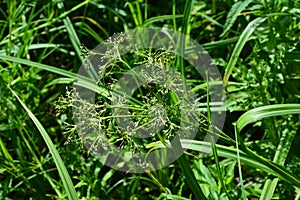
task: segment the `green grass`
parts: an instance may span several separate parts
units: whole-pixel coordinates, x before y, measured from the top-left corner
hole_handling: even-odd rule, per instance
[[[9,88],[13,94],[17,99],[29,116],[34,123],[37,128],[45,141],[54,160],[56,167],[58,170],[65,189],[67,193],[69,199],[78,199],[75,189],[68,172],[62,160],[51,139],[45,129],[36,117],[20,99],[18,95],[12,90]]]
[[[163,2],[147,1],[49,1],[42,3],[38,1],[11,1],[0,2],[0,193],[1,199],[164,199],[300,199],[300,156],[299,152],[300,74],[300,3],[296,1],[239,1],[235,0],[191,1],[175,0]],[[181,57],[149,49],[144,49],[118,57],[107,69],[99,81],[98,68],[86,68],[87,76],[77,75],[77,71],[94,47],[116,33],[142,27],[159,27],[181,32],[198,42],[209,53],[224,79],[211,82],[202,79],[193,67]],[[170,143],[170,139],[179,127],[181,118],[178,99],[176,95],[155,84],[137,89],[127,105],[111,105],[113,86],[119,77],[142,61],[136,54],[157,63],[162,58],[166,65],[180,72],[196,95],[199,105],[195,105],[195,109],[200,112],[199,127],[195,139],[181,139]],[[79,105],[84,106],[82,117],[87,110],[97,110],[96,117],[88,122],[98,129],[101,123],[109,140],[125,150],[148,152],[176,146],[177,151],[187,149],[178,160],[159,170],[136,174],[127,173],[110,168],[99,161],[83,146],[82,141],[87,138],[94,139],[95,135],[76,130],[72,113]],[[169,131],[165,130],[150,139],[133,138],[116,126],[116,122],[124,117],[120,114],[113,115],[112,110],[118,107],[131,110],[127,116],[136,121],[137,129],[153,123],[151,109],[154,101],[163,105],[168,116]],[[209,104],[209,86],[224,85],[226,92],[225,108]],[[92,106],[79,99],[75,102],[72,87],[82,87],[94,92],[98,102]],[[223,129],[219,130],[212,126],[212,112],[226,110],[226,121]],[[206,131],[220,138],[216,143],[203,140]],[[180,48],[182,54],[192,55],[196,47]],[[181,38],[180,42],[183,47],[188,42]],[[158,120],[161,113],[155,113]],[[83,121],[79,126],[84,127]]]

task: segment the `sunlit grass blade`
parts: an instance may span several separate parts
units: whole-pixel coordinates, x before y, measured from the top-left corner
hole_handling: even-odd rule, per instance
[[[144,27],[148,26],[153,23],[158,22],[165,20],[172,20],[177,18],[181,18],[184,16],[182,15],[163,15],[161,16],[157,16],[150,18],[146,20],[145,21],[143,25]]]
[[[294,130],[288,132],[286,131],[283,132],[278,146],[274,157],[273,162],[274,162],[280,165],[284,165],[285,161],[287,157],[292,143],[295,137],[296,133],[296,131]],[[267,180],[263,188],[262,194],[260,198],[260,200],[268,200],[272,199],[274,192],[276,188],[277,184],[279,180],[280,179],[276,178],[272,180],[270,179]]]
[[[52,80],[52,81],[45,85],[45,88],[49,87],[53,85],[60,84],[68,84],[66,85],[74,83],[75,79],[73,78],[59,78]]]
[[[90,79],[90,78],[73,73],[62,69],[47,65],[39,63],[24,59],[12,57],[13,56],[8,56],[0,55],[0,60],[10,61],[13,62],[26,65],[29,66],[38,68],[44,70],[70,78],[68,81],[77,81],[73,84],[80,86],[81,86],[94,91],[107,97],[109,93],[107,90],[102,87],[97,86],[95,81]],[[66,84],[66,79],[62,80],[59,82],[64,81]]]
[[[67,31],[69,35],[69,37],[77,55],[81,62],[84,64],[83,62],[83,58],[81,55],[81,49],[80,47],[81,43],[77,34],[72,23],[71,22],[70,18],[66,15],[63,19],[64,24],[66,27]],[[97,80],[97,74],[94,69],[95,68],[89,68],[92,69],[87,71],[87,72],[92,79]],[[63,2],[58,2],[58,4],[57,5],[60,10],[64,10],[64,6]]]
[[[79,19],[86,20],[90,22],[96,26],[104,33],[106,37],[109,37],[110,36],[106,29],[99,24],[101,23],[99,23],[95,20],[90,17],[84,16],[75,16],[77,17],[72,17],[72,19]]]
[[[237,120],[236,124],[238,132],[242,132],[241,131],[245,126],[249,124],[265,118],[290,114],[300,114],[300,104],[275,104],[277,105],[272,105],[264,106],[253,109],[250,110],[245,113]]]
[[[184,34],[180,37],[179,38],[179,42],[180,46],[179,47],[180,55],[184,55],[185,53],[185,37],[182,36],[185,35],[189,35],[188,32],[188,31],[190,24],[189,25],[192,9],[194,4],[194,0],[189,0],[191,1],[186,1],[184,10],[182,23],[181,28],[181,33]],[[176,66],[180,71],[182,76],[184,77],[185,75],[185,70],[184,59],[180,56],[177,55],[176,60]]]
[[[283,180],[296,185],[300,188],[300,178],[298,178],[293,174],[292,174],[285,168],[272,163],[272,162],[257,155],[247,155],[244,151],[239,150],[239,154],[241,162],[256,169],[259,169],[266,172],[271,174]],[[210,153],[212,147],[211,142],[191,140],[182,139],[181,141],[182,148],[187,149],[198,151],[205,153]],[[216,144],[217,151],[219,156],[235,160],[237,160],[237,149],[233,147],[229,147],[222,145]],[[167,148],[162,142],[156,142],[148,145],[147,148]]]
[[[219,180],[223,189],[224,189],[225,193],[229,200],[231,200],[232,199],[228,192],[226,184],[224,179],[222,173],[219,161],[218,150],[215,143],[214,137],[212,135],[212,142],[211,140],[212,145],[213,155],[215,160],[216,166],[218,177],[221,180]]]
[[[138,27],[142,26],[143,22],[142,20],[142,16],[141,12],[142,13],[140,9],[139,2],[137,1],[135,3],[136,5],[136,9],[134,8],[133,3],[129,2],[126,3],[128,6],[131,12],[133,20],[134,20],[136,28],[137,27]]]
[[[250,110],[242,115],[238,120],[236,124],[239,133],[246,125],[247,125],[256,121],[261,120],[265,118],[278,116],[292,114],[300,114],[300,104],[279,104],[275,105],[271,105],[259,107],[254,109]],[[283,165],[287,156],[292,142],[296,134],[296,131],[290,131],[292,132],[282,134],[278,147],[276,151],[275,156],[273,161],[279,165]],[[277,177],[273,180],[268,179],[265,184],[260,199],[263,200],[270,200],[273,195],[279,179]],[[240,140],[242,145],[244,146],[242,140]]]
[[[271,179],[266,180],[265,184],[263,188],[262,193],[260,197],[260,200],[268,200],[272,199],[277,184],[279,179],[278,178],[274,178],[276,179],[270,180]]]
[[[226,39],[212,42],[208,42],[208,43],[201,44],[202,47],[206,50],[217,48],[223,46],[237,42],[239,39],[239,37],[234,37],[232,38]],[[195,51],[197,47],[193,46],[187,46],[185,49],[185,53],[191,53]],[[254,39],[254,37],[250,37],[249,39]]]
[[[31,119],[34,123],[41,134],[52,156],[60,176],[69,199],[78,199],[75,189],[69,174],[60,156],[51,139],[46,131],[42,125],[39,121],[26,105],[22,102],[18,95],[8,86],[8,87],[27,113]]]
[[[18,58],[11,56],[0,55],[0,60],[9,61],[17,63],[26,65],[31,67],[35,67],[44,70],[70,78],[74,78],[78,77],[83,80],[87,81],[91,81],[92,80],[86,77],[82,76],[81,76],[63,69],[57,68],[49,65],[43,64],[20,58]]]
[[[228,65],[225,70],[224,78],[223,78],[225,86],[227,87],[229,78],[242,50],[244,46],[256,28],[258,26],[268,18],[265,18],[259,17],[249,23],[241,35],[235,47],[228,63]]]
[[[97,32],[90,26],[86,23],[82,22],[78,22],[75,24],[76,26],[81,28],[83,33],[87,35],[88,35],[96,40],[100,43],[103,42],[103,38],[100,36],[98,32]]]
[[[207,86],[207,83],[204,83],[197,85],[193,88],[192,89],[193,92],[196,92],[200,90],[206,90]],[[235,87],[241,87],[246,85],[246,83],[231,82],[227,83],[230,85],[228,86],[232,86],[234,87],[234,91],[239,90]],[[223,81],[210,81],[209,85],[210,84],[212,86],[219,85],[223,85]],[[230,90],[227,92],[231,92]]]
[[[7,160],[12,162],[13,160],[7,149],[4,144],[1,138],[0,139],[0,144],[1,152],[0,152],[2,157],[6,158]]]
[[[66,16],[68,15],[64,16],[63,21],[66,27],[68,33],[70,37],[69,37],[74,48],[76,52],[76,53],[81,60],[82,62],[80,46],[80,41],[72,24],[68,16]],[[63,10],[64,8],[63,2],[59,2],[57,5],[60,10]]]
[[[218,155],[224,157],[236,160],[238,160],[237,153],[238,150],[240,159],[241,162],[247,165],[261,170],[269,173],[280,178],[280,179],[296,185],[299,187],[300,185],[300,178],[290,173],[287,169],[272,162],[254,153],[250,150],[248,152],[244,152],[235,148],[231,147],[227,147],[222,145],[217,144],[216,147],[218,151]],[[198,151],[200,150],[205,153],[207,153],[211,152],[211,144],[208,142],[192,140],[181,140],[182,146],[184,148]]]
[[[241,140],[240,136],[237,132],[236,128],[236,124],[234,127],[235,135],[236,149],[237,149],[236,153],[237,157],[238,165],[239,180],[241,186],[242,194],[243,199],[246,199],[245,189],[244,185],[244,181],[241,167],[241,160],[240,155],[239,144],[238,140]]]

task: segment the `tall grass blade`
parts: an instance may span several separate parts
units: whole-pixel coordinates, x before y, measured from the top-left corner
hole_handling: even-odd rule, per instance
[[[242,195],[243,199],[246,199],[245,189],[244,184],[243,175],[242,177],[241,161],[240,157],[239,144],[238,140],[241,140],[240,135],[238,135],[236,130],[236,126],[233,128],[235,129],[235,133],[236,147],[237,151],[236,152],[238,164],[238,171],[240,180],[239,181],[241,185]]]
[[[223,178],[219,161],[218,154],[216,146],[216,142],[214,137],[213,135],[209,138],[211,138],[211,142],[212,146],[213,154],[215,161],[217,172],[219,178],[221,183],[222,188],[224,189],[226,194],[229,199],[231,199],[226,186],[225,182]],[[206,82],[207,100],[206,105],[207,103],[207,118],[210,125],[211,123],[211,117],[210,100],[210,96],[209,83],[210,85],[208,78],[208,72],[206,72],[206,76],[207,78]],[[209,126],[209,131],[212,132],[212,126]]]
[[[81,51],[80,47],[81,43],[74,28],[74,27],[71,22],[68,16],[66,15],[63,19],[64,24],[66,27],[67,31],[69,35],[69,37],[73,46],[75,50],[77,55],[81,62],[82,63],[84,64],[83,59],[81,55]],[[95,68],[89,68],[92,69],[87,71],[87,72],[92,79],[97,80],[97,76],[98,78],[96,71],[93,69]],[[57,5],[60,10],[64,11],[64,6],[63,2],[58,2],[58,4]]]
[[[141,13],[140,11],[136,11],[132,3],[130,2],[125,3],[127,4],[131,12],[133,20],[134,20],[136,28],[137,27],[143,26],[142,25],[141,15],[140,17]],[[137,12],[138,14],[138,15],[136,14]]]
[[[74,48],[77,55],[82,62],[83,60],[81,56],[80,44],[81,44],[79,39],[73,26],[68,16],[66,14],[63,19],[64,24],[70,37],[71,42]],[[62,13],[65,12],[63,2],[58,2],[57,7],[58,5],[59,10],[62,10]]]
[[[277,178],[276,178],[272,180],[269,179],[266,181],[264,186],[263,189],[261,196],[260,195],[260,200],[268,200],[272,199],[277,184],[279,179]]]
[[[46,131],[42,125],[39,121],[35,116],[21,100],[17,94],[8,86],[8,87],[27,113],[38,129],[42,136],[53,158],[58,171],[61,179],[62,179],[63,184],[69,199],[76,200],[78,199],[75,189],[69,174],[60,156],[51,139]]]
[[[178,160],[178,161],[184,172],[185,178],[190,188],[194,194],[197,200],[198,199],[206,199],[206,198],[198,183],[194,174],[184,154]],[[188,28],[190,17],[194,2],[194,0],[186,1],[186,2],[184,10],[183,19],[181,29],[182,27],[181,33],[186,36]],[[185,77],[185,70],[184,61],[182,57],[181,56],[177,56],[177,68],[180,69],[181,75],[181,76]],[[177,152],[175,153],[180,154],[182,150],[183,151],[181,144],[178,137],[175,137],[173,141],[175,142],[172,145]],[[181,46],[180,47],[180,54],[184,56],[185,46],[185,37],[180,37],[179,40]]]
[[[39,63],[24,59],[20,58],[17,58],[12,56],[0,55],[0,60],[9,61],[17,63],[26,65],[32,67],[34,67],[51,72],[57,74],[67,77],[72,78],[76,78],[77,76],[82,79],[86,81],[90,81],[92,80],[88,78],[83,76],[79,76],[76,74],[65,70],[48,65]]]
[[[246,28],[242,33],[234,49],[229,61],[228,65],[225,70],[224,78],[223,78],[225,86],[227,87],[229,78],[236,63],[243,48],[245,44],[248,40],[256,28],[258,26],[268,18],[257,17],[259,18],[257,18],[249,23]]]
[[[188,31],[189,21],[190,21],[190,17],[194,3],[194,0],[193,0],[186,1],[186,2],[184,10],[182,24],[181,28],[181,32],[183,35],[187,35]],[[183,77],[185,76],[185,70],[184,59],[180,56],[178,56],[176,57],[177,61],[177,69],[179,69]],[[185,38],[186,37],[182,36],[179,38],[180,46],[180,55],[184,55],[185,51]]]
[[[183,170],[185,177],[186,181],[196,198],[197,199],[206,199],[206,198],[198,183],[194,174],[186,157],[186,155],[182,155],[178,160],[179,163]],[[178,137],[176,137],[173,139],[174,143],[172,145],[174,150],[177,151],[176,154],[181,154],[181,150],[182,152],[183,150]]]

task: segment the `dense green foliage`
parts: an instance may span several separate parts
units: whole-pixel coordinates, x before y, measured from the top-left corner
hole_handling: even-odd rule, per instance
[[[129,1],[88,0],[84,1],[28,1],[5,0],[0,3],[0,195],[1,199],[181,199],[300,199],[300,149],[299,145],[300,121],[300,2],[296,0],[223,0],[201,1],[195,0],[149,1],[145,0]],[[89,78],[75,76],[81,64],[94,47],[116,33],[133,29],[138,27],[155,27],[172,29],[188,35],[200,44],[209,54],[222,75],[226,94],[226,119],[224,129],[213,132],[220,136],[217,144],[203,141],[203,130],[206,130],[210,121],[209,110],[204,109],[199,120],[201,124],[196,140],[182,140],[181,145],[188,148],[185,154],[175,162],[161,170],[137,174],[126,173],[109,168],[91,155],[81,142],[83,135],[75,130],[70,99],[72,86],[76,84],[93,90],[99,94],[99,106],[108,102],[110,85],[116,82],[120,74],[124,73],[124,69],[133,68],[137,62],[144,62],[131,55],[127,55],[114,62],[109,68],[109,73],[100,77],[101,82],[108,87],[94,87]],[[151,115],[151,105],[159,103],[166,108],[166,115],[174,117],[167,122],[168,126],[175,125],[164,135],[160,135],[152,140],[147,140],[144,147],[140,149],[140,142],[130,138],[130,135],[120,136],[121,131],[115,128],[113,118],[105,121],[106,130],[112,141],[125,149],[148,151],[152,148],[166,148],[168,140],[173,137],[178,127],[179,116],[175,101],[165,88],[149,85],[135,94],[137,106],[140,101],[140,110],[131,112],[139,119],[139,126],[150,121],[142,116]],[[160,57],[166,58],[163,65],[169,65],[179,72],[183,73],[199,99],[205,106],[208,99],[207,84],[184,61],[166,52],[137,51],[137,54],[157,63]],[[110,114],[111,107],[105,107],[104,111],[99,115],[101,119]],[[199,154],[199,150],[211,152],[202,158]],[[154,90],[156,100],[150,99]]]

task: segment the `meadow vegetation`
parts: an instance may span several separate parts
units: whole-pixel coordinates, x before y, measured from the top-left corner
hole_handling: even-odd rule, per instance
[[[0,2],[0,190],[0,199],[178,199],[230,199],[300,199],[300,149],[299,145],[300,121],[300,0],[192,0],[188,1],[178,0],[162,1],[140,0],[113,1],[109,0],[60,1],[56,0],[46,1],[5,0]],[[187,112],[199,110],[197,135],[193,140],[181,140],[181,146],[187,148],[186,152],[176,161],[160,170],[136,174],[119,171],[104,165],[89,152],[94,146],[90,143],[90,149],[84,147],[82,141],[91,140],[105,148],[101,135],[88,134],[91,128],[76,130],[85,125],[85,121],[74,122],[73,111],[77,109],[83,110],[76,119],[88,119],[93,130],[101,129],[110,142],[125,150],[135,152],[145,152],[168,147],[170,139],[174,138],[181,125],[180,107],[171,90],[183,86],[170,80],[165,84],[150,84],[142,86],[134,92],[128,108],[121,102],[118,109],[127,109],[137,128],[145,126],[153,130],[152,117],[156,117],[155,123],[165,125],[159,134],[150,139],[138,139],[117,126],[118,117],[111,111],[116,108],[110,104],[113,86],[125,72],[140,64],[149,65],[154,64],[176,70],[184,76],[193,94],[188,93],[187,98],[196,98],[200,105],[187,105]],[[206,83],[190,64],[169,51],[172,47],[166,50],[140,49],[122,56],[107,52],[105,57],[114,61],[107,63],[105,73],[99,74],[96,88],[92,78],[76,76],[80,66],[92,55],[98,53],[93,51],[96,46],[115,34],[137,28],[151,28],[155,27],[178,31],[195,40],[207,51],[223,77],[214,84],[224,84],[226,116],[223,130],[210,129],[211,111],[208,104],[210,92]],[[79,98],[73,86],[90,89],[97,93],[96,104],[91,105]],[[220,138],[216,143],[203,140],[207,130]],[[119,45],[117,40],[110,44],[112,49]],[[208,154],[202,157],[203,146]],[[152,109],[158,105],[165,109]]]

